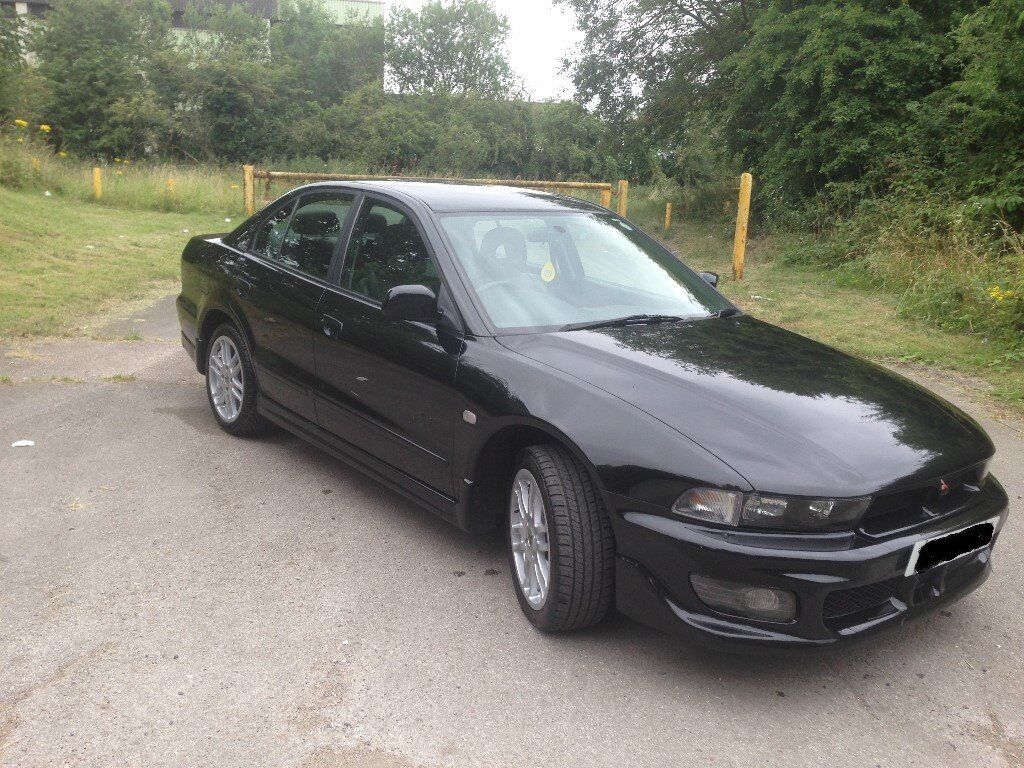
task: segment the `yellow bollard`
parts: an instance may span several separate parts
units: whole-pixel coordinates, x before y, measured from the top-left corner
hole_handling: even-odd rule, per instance
[[[734,242],[733,261],[733,278],[738,281],[743,279],[745,260],[745,254],[749,212],[753,180],[751,174],[747,172],[741,175]]]
[[[612,191],[610,187],[601,190],[600,205],[610,210],[611,206]]]
[[[93,167],[93,190],[94,200],[99,201],[102,197],[103,192],[102,169],[99,167]]]
[[[664,228],[666,232],[670,229],[672,220],[673,203],[667,201],[666,205],[664,223]]]
[[[245,210],[247,215],[252,216],[255,212],[255,191],[254,166],[250,165],[243,165],[243,199]]]
[[[628,210],[628,196],[629,184],[628,180],[620,180],[618,183],[618,199],[617,212],[619,216],[626,217]]]

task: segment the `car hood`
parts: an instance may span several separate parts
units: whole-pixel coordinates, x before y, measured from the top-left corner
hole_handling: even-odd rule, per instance
[[[988,459],[994,448],[979,424],[952,405],[905,378],[821,344],[746,316],[701,321],[500,337],[510,350],[583,380],[639,408],[704,447],[743,476],[754,489],[767,492],[844,497],[866,495],[932,479]]]

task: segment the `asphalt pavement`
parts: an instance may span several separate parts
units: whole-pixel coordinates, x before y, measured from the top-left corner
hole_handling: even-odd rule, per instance
[[[992,415],[970,382],[912,373],[979,417],[999,447],[992,471],[1005,483],[1013,505],[987,585],[958,604],[846,651],[778,659],[721,655],[692,648],[618,615],[596,629],[565,636],[539,635],[519,613],[500,542],[461,533],[341,463],[279,430],[255,441],[232,438],[215,427],[200,379],[179,344],[170,300],[152,308],[109,325],[110,334],[142,340],[61,340],[0,346],[0,417],[0,766],[240,766],[355,766],[362,768],[421,766],[919,766],[1024,764],[1024,675],[1022,671],[1024,424]],[[10,448],[20,438],[35,441],[34,447]]]

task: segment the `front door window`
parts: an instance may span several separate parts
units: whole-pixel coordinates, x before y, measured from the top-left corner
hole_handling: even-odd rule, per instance
[[[417,284],[431,288],[436,294],[440,286],[438,274],[416,226],[410,217],[392,206],[369,201],[356,226],[350,241],[341,278],[341,286],[381,303],[390,288],[400,285]]]

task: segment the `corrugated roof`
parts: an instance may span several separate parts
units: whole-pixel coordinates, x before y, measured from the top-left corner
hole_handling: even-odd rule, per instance
[[[372,21],[383,17],[383,0],[324,0],[324,4],[334,17],[337,23],[346,23],[358,21]]]

